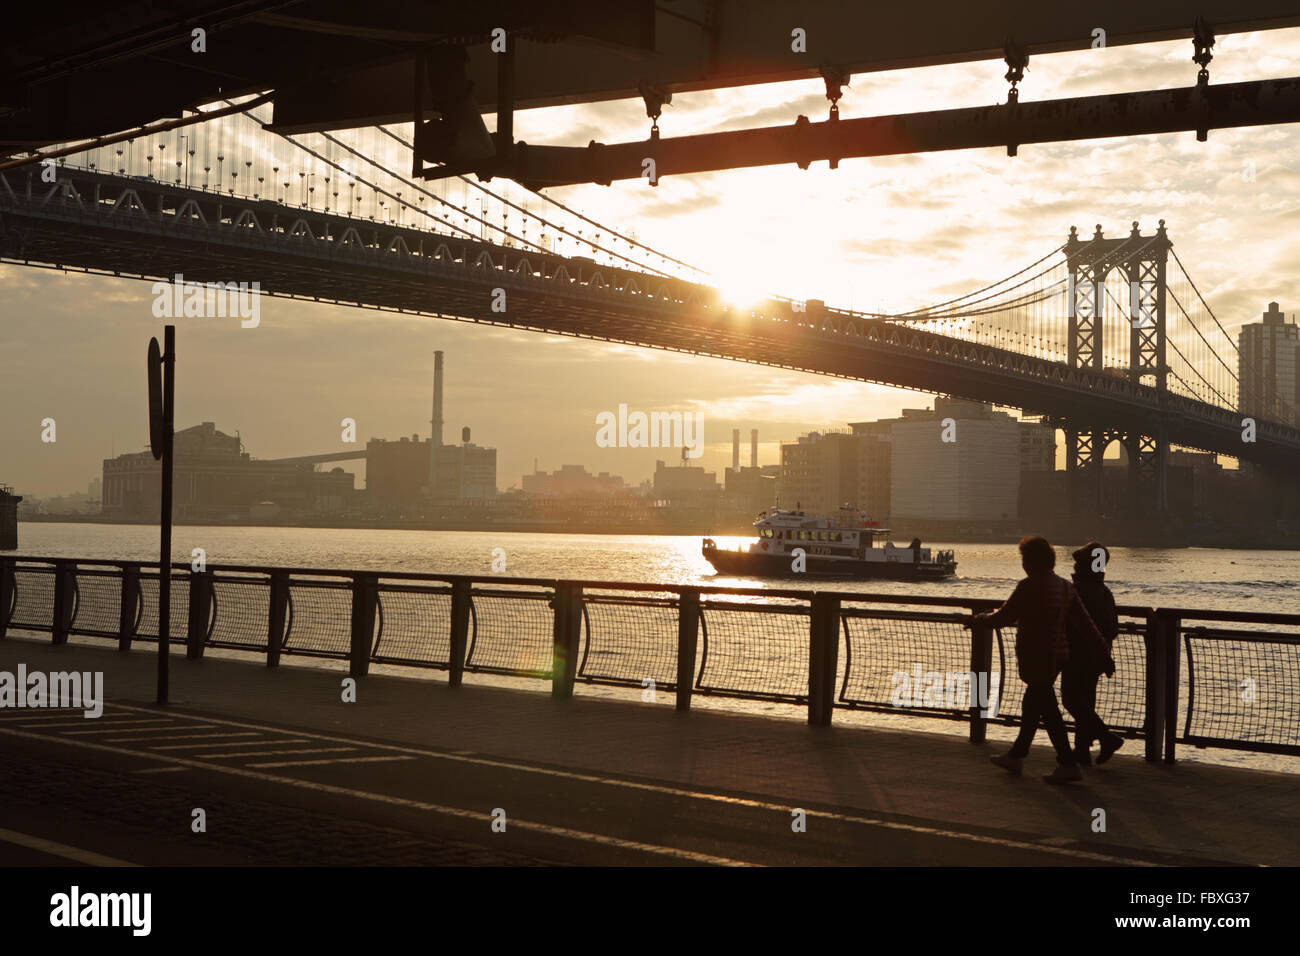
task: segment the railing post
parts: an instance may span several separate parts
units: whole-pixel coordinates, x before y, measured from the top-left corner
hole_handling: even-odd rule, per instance
[[[452,588],[449,641],[450,647],[449,672],[449,686],[458,687],[462,685],[467,652],[471,614],[472,586],[470,581],[453,581]]]
[[[289,576],[286,570],[274,570],[270,573],[268,615],[268,632],[267,667],[277,667],[280,661],[281,651],[286,635],[287,616],[289,601]]]
[[[1176,761],[1176,743],[1178,732],[1178,708],[1180,692],[1180,652],[1181,618],[1173,612],[1167,612],[1166,617],[1166,655],[1164,741],[1164,761],[1171,764]]]
[[[122,565],[118,639],[120,651],[130,651],[135,631],[137,616],[136,612],[140,601],[140,569],[138,564]]]
[[[353,575],[352,590],[350,668],[349,672],[352,677],[364,677],[368,672],[371,648],[373,644],[377,601],[377,576],[369,573],[357,573]]]
[[[683,588],[679,595],[679,610],[676,683],[676,710],[689,711],[695,677],[700,614],[700,591],[694,588]]]
[[[52,633],[52,642],[56,645],[67,644],[74,606],[75,563],[63,560],[55,561]]]
[[[572,698],[573,694],[581,632],[582,588],[565,582],[556,585],[554,604],[553,655],[552,670],[552,697],[557,700],[567,700]]]
[[[970,716],[969,741],[973,744],[983,744],[986,739],[987,719],[984,712],[989,699],[988,694],[991,684],[994,629],[986,625],[971,626],[970,672]],[[971,613],[979,613],[973,607]]]
[[[1167,641],[1165,637],[1166,616],[1161,611],[1152,611],[1147,614],[1144,638],[1146,652],[1144,742],[1144,757],[1149,762],[1158,762],[1162,756],[1166,720]]]
[[[830,726],[832,719],[838,656],[838,634],[840,623],[840,599],[831,595],[814,594],[811,603],[808,684],[808,723],[814,726]]]
[[[15,563],[12,559],[0,557],[0,639],[5,639],[9,620],[9,611],[14,592],[14,569]]]
[[[200,571],[191,570],[189,582],[188,601],[187,644],[186,654],[189,659],[202,659],[206,643],[208,623],[211,615],[212,587],[212,573],[206,570]]]

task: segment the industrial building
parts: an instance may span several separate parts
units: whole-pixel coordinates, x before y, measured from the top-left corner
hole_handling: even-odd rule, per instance
[[[581,465],[564,465],[552,474],[537,470],[532,474],[522,476],[522,492],[531,497],[562,498],[608,496],[626,491],[625,481],[619,476],[612,476],[606,471],[593,476]]]
[[[780,465],[758,466],[758,429],[752,429],[750,435],[750,463],[748,467],[740,466],[740,429],[733,429],[732,465],[726,472],[724,478],[724,498],[727,509],[734,513],[751,516],[771,508],[776,502],[777,488],[780,471]]]
[[[174,433],[174,517],[182,519],[221,519],[247,516],[251,508],[264,502],[274,502],[280,515],[336,513],[348,507],[354,494],[354,475],[337,467],[325,472],[316,471],[313,461],[299,459],[257,460],[244,450],[240,438],[218,431],[214,422],[204,422]],[[103,514],[120,518],[158,519],[161,497],[161,465],[148,450],[103,460]]]
[[[661,460],[656,462],[656,468],[653,478],[653,496],[657,500],[688,507],[701,507],[715,505],[721,490],[714,472],[706,472],[703,467],[691,465],[669,466]]]
[[[443,444],[443,399],[444,353],[436,350],[435,356],[430,440],[421,440],[417,434],[394,441],[372,438],[366,444],[367,474],[367,494],[370,510],[382,513],[404,511],[424,504],[489,501],[497,496],[497,449],[478,446],[470,442],[470,428],[463,428],[461,445]]]

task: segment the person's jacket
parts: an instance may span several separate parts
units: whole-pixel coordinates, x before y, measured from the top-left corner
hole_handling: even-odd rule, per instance
[[[1118,618],[1113,595],[1104,582],[1104,573],[1076,569],[1072,576],[1075,588],[1084,606],[1106,643],[1107,653],[1104,657],[1098,658],[1088,637],[1078,627],[1068,626],[1067,632],[1070,648],[1070,665],[1095,675],[1103,672],[1111,655],[1110,649],[1118,633]]]
[[[1017,624],[1016,650],[1019,676],[1027,683],[1053,681],[1069,658],[1071,642],[1066,628],[1077,629],[1079,651],[1100,662],[1109,662],[1110,654],[1107,642],[1093,621],[1072,584],[1049,570],[1035,572],[1020,581],[1007,602],[996,611],[978,616],[977,620],[993,627]]]

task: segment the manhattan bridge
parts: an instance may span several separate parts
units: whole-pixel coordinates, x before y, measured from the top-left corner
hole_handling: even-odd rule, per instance
[[[436,73],[432,52],[417,56],[413,121],[385,122],[357,115],[351,128],[310,115],[319,100],[243,91],[184,110],[182,119],[78,142],[25,131],[26,154],[0,163],[0,260],[23,265],[159,281],[258,283],[263,294],[516,328],[702,355],[947,395],[1019,409],[1065,431],[1073,512],[1095,512],[1100,500],[1103,456],[1115,441],[1127,451],[1131,513],[1158,514],[1166,508],[1166,460],[1171,446],[1205,451],[1293,474],[1300,470],[1300,429],[1290,406],[1242,412],[1238,347],[1174,248],[1175,223],[1062,230],[1062,242],[961,296],[896,313],[857,311],[773,296],[741,308],[727,302],[702,270],[544,194],[542,185],[630,178],[625,160],[662,146],[660,174],[788,161],[804,166],[815,159],[1001,144],[1013,155],[1019,143],[1080,137],[1059,127],[1074,109],[1098,119],[1091,136],[1146,132],[1288,122],[1300,118],[1300,80],[1211,86],[1206,71],[1214,35],[1198,20],[1194,40],[1202,77],[1193,91],[1168,91],[1019,105],[1015,87],[1029,56],[1010,40],[1005,49],[1012,87],[1004,107],[840,121],[836,102],[847,75],[823,68],[832,117],[824,124],[795,123],[767,141],[750,138],[759,161],[740,163],[716,150],[710,136],[660,140],[656,119],[669,94],[640,85],[654,127],[647,143],[581,150],[513,144],[511,121],[517,82],[512,56],[496,58],[498,131],[464,162],[466,111],[431,103],[441,121],[423,122],[421,76]],[[1070,48],[1050,33],[1075,27],[1050,20],[1040,27],[1044,50]],[[259,23],[283,30],[307,28],[263,11]],[[52,58],[40,67],[66,73],[78,67]],[[879,119],[907,135],[881,137]],[[472,31],[464,43],[481,46],[486,37]],[[430,129],[458,117],[462,129]],[[919,46],[914,62],[933,62]],[[607,80],[611,96],[623,81]]]

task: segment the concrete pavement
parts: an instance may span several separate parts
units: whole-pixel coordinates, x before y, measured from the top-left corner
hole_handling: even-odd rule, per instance
[[[1300,861],[1300,779],[1292,775],[1207,765],[1153,765],[1124,752],[1078,785],[1051,788],[1037,778],[1052,765],[1050,749],[1036,748],[1019,780],[990,767],[985,755],[1006,745],[975,747],[955,735],[843,727],[811,728],[799,722],[706,711],[677,714],[667,693],[654,704],[585,698],[555,703],[540,682],[536,693],[471,684],[452,690],[444,681],[371,675],[360,681],[355,704],[340,699],[345,672],[227,660],[172,658],[172,706],[153,708],[155,654],[13,638],[0,642],[0,670],[103,670],[108,704],[98,721],[68,711],[0,710],[0,798],[13,812],[0,827],[28,839],[0,841],[0,863],[67,862],[66,847],[126,863],[485,864],[651,864],[1083,865],[1205,863],[1293,865]],[[192,832],[195,808],[205,810],[206,833]],[[1105,832],[1093,829],[1104,810]]]

